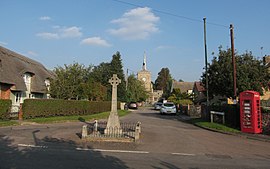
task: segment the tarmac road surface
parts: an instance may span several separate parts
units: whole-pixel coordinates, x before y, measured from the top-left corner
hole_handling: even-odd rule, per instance
[[[156,169],[165,168],[171,169],[186,168],[225,168],[270,168],[270,143],[261,141],[248,139],[236,136],[223,134],[202,129],[187,123],[181,122],[177,116],[167,115],[161,115],[156,111],[145,108],[141,108],[120,119],[123,122],[135,122],[140,121],[142,124],[142,132],[141,139],[136,143],[87,142],[81,140],[79,137],[83,122],[36,125],[31,125],[0,128],[0,169],[12,168],[16,169],[57,168],[109,168],[152,168]]]

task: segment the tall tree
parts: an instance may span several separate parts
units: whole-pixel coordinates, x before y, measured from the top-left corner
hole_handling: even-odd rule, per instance
[[[117,74],[118,78],[121,79],[121,83],[119,84],[117,89],[118,93],[118,95],[117,95],[119,100],[121,101],[125,101],[126,99],[126,93],[125,89],[126,91],[125,83],[126,85],[125,81],[125,77],[123,69],[122,61],[120,52],[117,51],[112,57],[112,59],[110,63],[111,69],[110,68],[111,73],[111,77],[113,74]],[[111,93],[111,90],[110,91]]]
[[[155,89],[159,90],[163,90],[163,95],[166,99],[170,94],[170,93],[172,82],[172,78],[170,74],[170,72],[168,68],[162,68],[160,72],[159,71],[158,76],[156,80],[155,81]]]
[[[268,88],[269,77],[269,73],[267,72],[267,68],[262,61],[257,59],[253,57],[251,52],[247,52],[241,55],[236,54],[235,57],[236,57],[237,77],[237,88],[238,94],[243,91],[248,90],[254,90],[259,92],[263,95],[263,88]],[[209,67],[208,71],[209,85],[209,96],[218,95],[229,97],[233,97],[233,74],[231,56],[231,49],[223,50],[222,51],[222,47],[219,47],[219,52],[218,56],[214,56],[212,63],[208,65]],[[205,85],[205,73],[203,73],[202,81]]]
[[[110,100],[111,98],[111,86],[108,81],[114,75],[112,74],[117,74],[118,78],[121,79],[121,83],[118,86],[118,98],[120,101],[124,101],[126,100],[125,83],[125,79],[122,62],[120,52],[116,52],[112,57],[112,58],[111,62],[107,63],[104,62],[99,65],[94,67],[92,72],[91,75],[95,80],[95,81],[99,82],[104,86],[107,88],[107,99],[105,100]]]
[[[148,94],[144,87],[144,86],[143,82],[139,81],[135,76],[136,75],[131,75],[128,77],[128,81],[127,96],[127,100],[126,100],[127,102],[136,101],[136,102],[139,101],[145,101],[147,97],[148,99]]]

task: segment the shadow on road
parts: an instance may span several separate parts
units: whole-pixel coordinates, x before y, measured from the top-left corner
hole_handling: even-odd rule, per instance
[[[34,147],[20,147],[16,145],[13,145],[14,141],[6,136],[0,136],[0,169],[27,169],[31,168],[48,169],[58,169],[65,168],[63,169],[86,168],[110,168],[114,169],[123,168],[129,168],[119,159],[108,155],[104,156],[100,152],[88,151],[79,151],[75,149],[79,146],[75,142],[68,140],[46,137],[42,139],[36,139],[36,143],[39,144]],[[89,149],[92,147],[88,147]]]
[[[161,165],[163,169],[164,166],[164,168],[173,169],[180,169],[180,168],[174,165],[164,161],[162,161],[160,162],[160,166],[152,166],[152,168],[157,169],[161,169],[161,167],[160,167]]]
[[[177,115],[173,114],[160,114],[159,111],[154,111],[150,112],[142,112],[136,113],[143,116],[152,117],[153,117],[166,120],[179,120],[179,115],[175,114]]]
[[[182,123],[181,124],[181,128],[186,129],[194,130],[198,130],[199,128],[190,123],[188,120],[183,120],[179,114],[161,114],[157,111],[151,111],[147,112],[138,112],[137,114],[141,116],[143,116],[147,118],[149,117],[150,118],[156,118],[161,120],[163,121],[159,121],[161,126],[163,124],[164,124],[169,121],[172,121],[179,122],[178,125],[180,122],[184,122]],[[175,124],[177,124],[176,122]],[[171,124],[172,126],[172,123]]]

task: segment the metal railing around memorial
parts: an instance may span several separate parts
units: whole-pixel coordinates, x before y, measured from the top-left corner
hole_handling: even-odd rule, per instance
[[[92,123],[88,124],[88,137],[97,138],[126,138],[135,139],[136,125],[138,130],[138,127],[141,127],[140,124],[141,123],[133,123],[135,122],[127,123],[129,122],[124,123],[120,123],[120,128],[118,127],[112,127],[106,128],[107,126],[107,122],[105,121],[103,122]],[[104,131],[107,130],[106,132]]]

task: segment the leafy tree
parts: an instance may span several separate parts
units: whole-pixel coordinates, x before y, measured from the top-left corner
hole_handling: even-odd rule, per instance
[[[267,66],[263,64],[263,61],[261,60],[256,59],[253,57],[251,52],[247,52],[243,54],[242,53],[241,57],[237,58],[237,67],[238,65],[237,74],[237,87],[240,93],[241,92],[247,90],[252,90],[260,92],[260,94],[263,94],[263,88],[267,90],[268,88],[269,81],[270,77],[270,75],[268,72]]]
[[[170,74],[170,72],[168,68],[162,68],[160,72],[159,71],[158,76],[156,80],[155,81],[155,89],[159,90],[163,90],[163,97],[168,98],[168,97],[170,94],[171,87],[172,83],[172,78]]]
[[[101,100],[111,100],[111,84],[107,81],[114,75],[112,74],[117,74],[118,78],[120,78],[122,82],[118,86],[118,98],[121,102],[126,100],[125,82],[124,74],[120,52],[116,52],[112,57],[112,59],[110,63],[103,62],[97,66],[92,66],[86,67],[77,63],[69,65],[64,65],[64,67],[59,67],[55,68],[54,72],[56,76],[51,81],[51,85],[50,92],[52,97],[60,99],[78,99]]]
[[[136,75],[130,75],[128,78],[127,95],[127,100],[126,100],[127,102],[134,101],[144,101],[148,98],[148,94],[145,90],[143,83],[144,82],[139,81],[135,76]]]
[[[169,100],[175,103],[176,104],[181,104],[179,103],[184,101],[182,100],[190,100],[187,102],[190,104],[192,104],[192,95],[185,92],[181,93],[181,90],[179,89],[173,89],[172,93],[171,94],[168,99]],[[186,102],[188,101],[185,101]]]
[[[89,78],[87,82],[81,84],[82,94],[83,92],[83,97],[89,100],[94,101],[98,101],[105,100],[107,95],[107,88],[104,86],[99,82],[94,81],[94,79],[93,78]]]
[[[237,89],[238,94],[243,91],[248,90],[254,90],[259,92],[263,94],[263,88],[268,88],[269,76],[267,70],[267,66],[263,65],[262,61],[254,58],[251,52],[247,52],[241,55],[235,54],[237,71]],[[208,65],[209,92],[209,96],[218,95],[229,97],[233,97],[233,70],[231,56],[231,49],[223,50],[222,51],[222,47],[219,47],[219,53],[217,57],[215,55],[211,64]],[[203,73],[202,80],[203,84],[205,84],[205,73]]]
[[[53,98],[64,99],[77,99],[77,100],[82,98],[81,87],[81,83],[83,83],[86,77],[87,73],[85,66],[77,63],[72,63],[74,64],[66,65],[65,63],[64,67],[59,67],[55,68],[54,72],[56,76],[51,82],[50,93]]]
[[[94,80],[95,78],[95,81],[99,82],[103,85],[109,87],[109,85],[108,81],[111,77],[110,69],[110,65],[109,63],[105,63],[103,62],[98,65],[99,66],[94,66],[94,67],[91,73],[91,76]]]

